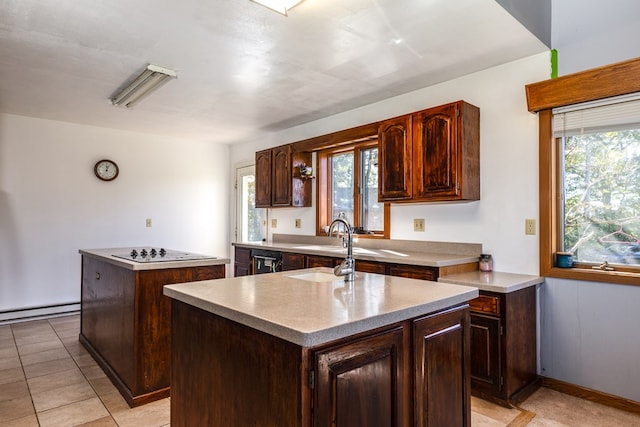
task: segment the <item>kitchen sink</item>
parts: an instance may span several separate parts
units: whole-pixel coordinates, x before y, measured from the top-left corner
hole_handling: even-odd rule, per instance
[[[302,280],[314,282],[327,282],[340,281],[344,281],[344,277],[339,277],[332,274],[320,272],[309,272],[305,273],[290,275],[286,277]]]

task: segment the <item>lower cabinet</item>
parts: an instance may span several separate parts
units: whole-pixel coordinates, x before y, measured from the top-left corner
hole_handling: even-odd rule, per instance
[[[469,311],[463,306],[415,319],[387,330],[354,340],[342,342],[326,349],[314,352],[315,363],[314,426],[416,426],[470,426],[469,335]],[[360,402],[371,402],[365,406]]]
[[[176,427],[200,425],[252,425],[322,427],[385,426],[470,427],[469,350],[469,310],[466,304],[411,319],[314,347],[302,347],[175,300],[172,300],[172,362],[171,425]]]
[[[515,405],[524,400],[539,387],[540,381],[537,372],[536,316],[536,296],[535,286],[509,293],[497,293],[481,291],[479,297],[470,301],[471,319],[470,329],[471,345],[471,376],[472,394],[508,407]]]
[[[251,250],[246,248],[235,247],[234,270],[234,277],[244,276],[252,274],[251,263]]]
[[[305,268],[305,255],[296,253],[282,252],[282,271],[296,270]]]

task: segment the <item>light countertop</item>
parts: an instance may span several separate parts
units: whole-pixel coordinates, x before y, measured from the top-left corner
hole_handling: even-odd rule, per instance
[[[354,259],[420,266],[443,267],[478,262],[478,255],[468,254],[460,254],[439,252],[431,250],[421,251],[417,244],[413,245],[409,242],[400,247],[386,248],[362,247],[363,242],[354,243],[353,252]],[[263,243],[234,243],[233,246],[287,252],[336,257],[340,258],[346,256],[346,249],[336,244],[316,244],[281,242],[265,242]],[[373,240],[373,242],[366,242],[370,246],[379,242]],[[333,242],[338,241],[333,238]]]
[[[182,253],[192,255],[199,256],[199,259],[189,260],[138,262],[113,256],[115,254],[125,254],[131,251],[131,247],[126,248],[112,248],[90,249],[80,249],[79,253],[84,256],[98,258],[102,261],[131,270],[153,270],[175,268],[183,268],[207,266],[226,264],[230,264],[230,259],[191,253],[182,251]],[[167,249],[167,251],[180,252]]]
[[[343,278],[334,276],[330,268],[313,268],[309,269],[171,285],[164,286],[164,294],[177,300],[305,347],[310,347],[437,311],[466,302],[478,296],[478,290],[472,287],[358,272],[352,286],[345,285]]]
[[[498,272],[491,272],[473,271],[469,272],[443,276],[438,278],[438,282],[443,283],[455,284],[475,287],[481,290],[500,293],[508,293],[523,289],[528,287],[537,285],[544,282],[544,278],[538,276],[521,274]]]

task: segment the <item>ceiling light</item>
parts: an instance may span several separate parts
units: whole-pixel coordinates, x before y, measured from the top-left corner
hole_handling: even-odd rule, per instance
[[[134,81],[121,90],[110,99],[114,106],[125,106],[130,108],[139,102],[145,97],[158,88],[163,85],[171,79],[177,78],[177,73],[172,70],[154,65],[149,64],[143,73],[138,76]]]
[[[256,3],[260,4],[286,16],[288,11],[303,1],[304,0],[250,0]]]

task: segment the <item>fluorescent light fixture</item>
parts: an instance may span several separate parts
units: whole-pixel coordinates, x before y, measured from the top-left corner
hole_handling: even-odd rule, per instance
[[[124,88],[111,98],[111,101],[114,106],[123,106],[131,108],[152,92],[170,80],[177,78],[177,73],[173,70],[149,64],[143,73],[138,76],[135,80]]]
[[[256,3],[260,4],[285,16],[287,16],[287,12],[294,7],[304,0],[250,0]]]

